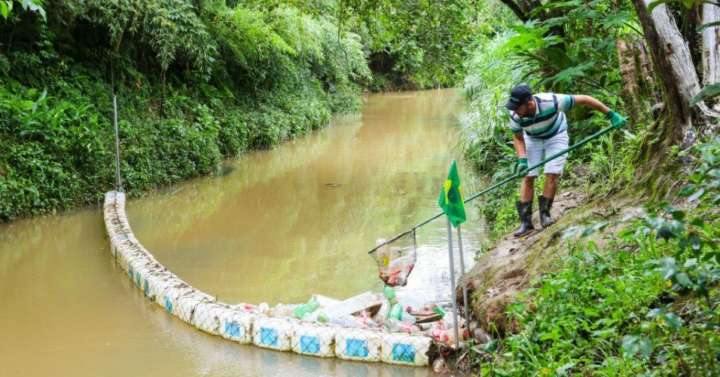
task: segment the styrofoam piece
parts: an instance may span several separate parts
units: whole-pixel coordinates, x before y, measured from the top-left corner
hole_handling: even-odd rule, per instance
[[[291,339],[293,331],[293,321],[289,319],[264,317],[259,315],[253,322],[253,343],[258,346],[277,350],[286,351],[291,350]]]
[[[339,330],[337,327],[313,324],[303,322],[299,322],[294,325],[293,335],[291,339],[292,349],[294,353],[325,357],[335,357],[335,333]]]
[[[323,311],[329,319],[349,315],[375,306],[379,306],[382,304],[383,300],[382,296],[373,293],[368,291],[358,295],[354,296],[336,304],[324,308]]]
[[[429,362],[427,354],[432,343],[432,339],[425,336],[415,336],[406,334],[392,333],[390,334],[383,334],[382,339],[381,356],[381,360],[386,363],[423,366],[428,365]]]
[[[376,362],[381,360],[380,354],[381,352],[381,334],[375,331],[359,329],[344,329],[335,333],[335,353],[337,357],[344,359],[371,362]]]
[[[256,316],[238,309],[230,307],[229,309],[219,313],[220,319],[220,335],[224,338],[238,342],[242,344],[250,344],[253,340],[253,327]]]

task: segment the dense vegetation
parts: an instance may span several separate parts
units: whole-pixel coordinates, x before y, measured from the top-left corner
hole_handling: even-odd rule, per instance
[[[720,215],[717,210],[720,199],[720,139],[691,151],[695,171],[690,175],[691,184],[679,193],[690,200],[691,206],[684,211],[665,202],[647,207],[645,214],[615,222],[599,219],[586,219],[586,224],[573,227],[565,231],[563,248],[567,254],[556,269],[536,278],[535,284],[507,311],[518,331],[485,345],[476,355],[477,369],[484,375],[568,375],[629,376],[646,375],[669,376],[715,376],[720,368],[720,291],[717,286],[720,281]]]
[[[363,89],[421,88],[453,85],[463,78],[462,61],[476,21],[473,1],[456,1],[448,3],[391,1],[355,2],[317,1],[228,1],[218,0],[18,1],[0,0],[0,207],[0,221],[99,201],[102,192],[114,186],[113,158],[112,95],[114,89],[118,99],[124,189],[134,194],[191,177],[216,172],[222,160],[254,148],[268,148],[284,140],[328,124],[331,113],[357,110]]]
[[[720,4],[695,2],[657,2],[648,8],[646,2],[580,1],[550,1],[544,2],[503,0],[496,8],[501,16],[491,20],[497,32],[482,38],[468,60],[464,91],[472,106],[463,119],[467,156],[478,170],[497,178],[511,175],[516,156],[512,148],[507,113],[502,109],[509,87],[527,81],[535,90],[592,95],[630,118],[629,125],[572,154],[561,185],[587,191],[591,203],[627,195],[645,202],[646,213],[632,219],[610,223],[600,217],[566,231],[554,268],[537,277],[529,290],[506,310],[514,329],[511,333],[494,332],[496,340],[473,349],[473,372],[483,375],[519,376],[582,375],[615,376],[658,375],[716,376],[720,368],[720,290],[719,194],[720,139],[714,139],[720,125],[712,96],[718,92],[717,64],[706,57],[717,55],[717,39],[702,33],[719,25]],[[499,195],[487,198],[479,207],[489,221],[492,241],[517,226],[517,186],[511,184]],[[577,107],[569,114],[571,139],[575,142],[607,125],[606,119]],[[681,66],[663,60],[671,54],[662,50],[671,44],[675,54],[683,45],[689,50]]]

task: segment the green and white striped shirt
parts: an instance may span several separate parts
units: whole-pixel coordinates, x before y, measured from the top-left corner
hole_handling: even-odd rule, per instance
[[[571,110],[575,103],[574,96],[565,94],[545,93],[540,93],[534,96],[537,105],[535,114],[530,117],[521,118],[510,110],[511,119],[510,124],[511,132],[518,133],[523,131],[529,136],[544,139],[550,138],[561,132],[566,131],[568,126],[565,112]],[[519,122],[513,120],[520,118]]]

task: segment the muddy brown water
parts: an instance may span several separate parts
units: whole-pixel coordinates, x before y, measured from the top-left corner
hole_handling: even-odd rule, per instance
[[[341,299],[381,287],[374,261],[366,253],[379,238],[390,236],[437,212],[436,198],[451,159],[461,158],[457,142],[456,118],[464,106],[457,92],[450,89],[405,93],[368,96],[362,114],[335,118],[332,126],[269,151],[254,152],[228,163],[225,175],[190,181],[128,202],[128,217],[139,240],[168,268],[193,285],[229,303],[294,303],[306,301],[314,292]],[[0,376],[286,376],[426,376],[430,369],[318,359],[240,345],[196,331],[147,301],[111,261],[99,208],[92,208],[0,225]],[[418,231],[418,263],[400,297],[412,303],[447,300],[449,279],[447,263],[445,221],[439,220]],[[483,232],[476,214],[469,208],[469,221],[464,232],[466,262],[469,268]],[[461,164],[466,195],[476,188],[474,179]]]

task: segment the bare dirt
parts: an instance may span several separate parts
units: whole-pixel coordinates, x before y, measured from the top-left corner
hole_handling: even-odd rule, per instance
[[[462,283],[467,286],[471,296],[471,309],[481,328],[489,333],[501,335],[512,330],[514,325],[505,315],[506,306],[513,302],[517,294],[528,287],[532,278],[541,274],[556,257],[557,245],[565,229],[574,222],[570,219],[577,216],[567,216],[568,212],[581,206],[586,198],[586,194],[576,191],[569,191],[558,195],[550,213],[557,222],[545,230],[540,227],[537,211],[533,214],[533,221],[536,231],[528,236],[516,239],[511,233],[500,240],[494,247],[483,254]]]

